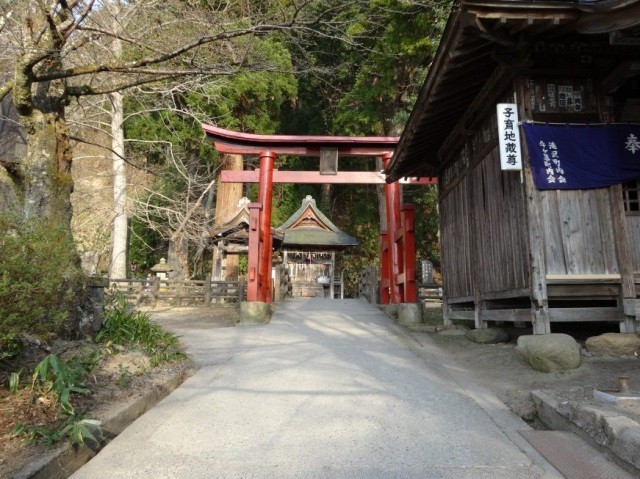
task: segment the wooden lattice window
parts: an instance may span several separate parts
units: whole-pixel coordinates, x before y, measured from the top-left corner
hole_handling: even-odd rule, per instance
[[[623,183],[623,198],[625,211],[628,213],[640,213],[640,181],[637,180]]]

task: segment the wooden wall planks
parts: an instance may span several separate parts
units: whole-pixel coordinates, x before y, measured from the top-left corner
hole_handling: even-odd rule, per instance
[[[635,274],[640,274],[640,216],[634,215],[626,215],[628,247],[629,247],[630,258],[633,265],[633,270]]]
[[[443,270],[446,294],[450,299],[474,295],[474,277],[477,282],[477,291],[481,298],[484,294],[528,288],[529,263],[523,192],[519,174],[515,172],[501,172],[497,146],[488,151],[485,157],[469,170],[460,182],[441,199],[441,211]]]
[[[598,190],[540,191],[541,200],[540,205],[544,236],[544,243],[547,274],[610,274],[619,273],[612,230],[613,226],[609,212],[610,195],[607,189]]]

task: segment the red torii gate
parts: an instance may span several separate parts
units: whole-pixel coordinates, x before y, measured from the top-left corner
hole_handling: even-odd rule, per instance
[[[221,181],[233,183],[259,183],[258,202],[248,204],[251,215],[249,232],[247,300],[271,303],[272,239],[271,235],[272,183],[351,184],[384,184],[387,215],[387,231],[381,231],[381,285],[380,300],[382,304],[410,302],[416,302],[414,205],[401,205],[399,182],[387,183],[384,174],[376,172],[338,172],[337,167],[338,156],[353,156],[382,157],[386,169],[399,138],[393,137],[290,136],[286,135],[259,135],[235,132],[204,124],[204,131],[220,153],[248,155],[259,155],[260,170],[250,171],[221,171]],[[274,171],[274,161],[278,155],[315,156],[320,157],[320,171]],[[400,181],[407,184],[436,184],[436,179],[411,178]]]

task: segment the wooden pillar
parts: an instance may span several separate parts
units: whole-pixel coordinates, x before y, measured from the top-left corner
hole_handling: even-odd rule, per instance
[[[385,184],[385,198],[387,218],[387,229],[389,253],[389,281],[390,303],[397,304],[401,302],[400,293],[397,281],[398,275],[400,274],[399,255],[396,239],[398,232],[400,231],[401,211],[400,187],[399,182],[390,183]],[[383,157],[383,162],[386,169],[391,159],[392,153],[386,153]]]
[[[403,296],[402,301],[412,303],[417,301],[416,273],[415,268],[416,263],[415,256],[415,228],[414,224],[415,212],[415,206],[410,204],[405,204],[402,208],[402,223],[404,259],[403,270],[404,277],[403,290]]]
[[[335,297],[335,251],[331,251],[331,255],[330,278],[330,287],[329,285],[330,293],[330,299],[334,299]]]
[[[627,224],[623,201],[622,185],[616,185],[609,188],[609,201],[613,228],[614,242],[619,271],[622,279],[621,288],[621,309],[623,312],[623,318],[619,325],[621,333],[636,333],[638,329],[635,307],[636,299],[636,295],[633,264],[629,250]]]
[[[212,294],[212,279],[210,275],[205,276],[203,292],[204,294],[204,299],[203,301],[205,306],[211,306]]]
[[[390,289],[389,291],[390,281],[389,277],[390,271],[389,265],[390,259],[390,254],[388,236],[387,230],[380,232],[380,271],[380,304],[390,304]],[[372,295],[369,301],[374,302],[375,299]]]
[[[248,257],[248,272],[247,295],[247,301],[259,301],[259,275],[260,253],[260,235],[259,220],[262,207],[261,203],[249,203],[248,208],[250,213],[249,232]]]
[[[260,281],[259,301],[270,303],[272,295],[271,290],[272,245],[271,230],[272,204],[273,180],[273,171],[276,154],[268,150],[260,153],[259,199],[258,200],[262,205],[262,210],[260,214],[259,226],[261,242],[261,255],[258,273],[259,273]]]
[[[533,334],[546,334],[551,332],[547,293],[544,236],[540,214],[540,197],[533,180],[527,148],[522,148],[523,173],[523,195],[525,199],[526,217],[526,225],[529,233],[530,279]],[[524,104],[524,84],[521,78],[517,83],[517,95],[515,99],[519,106],[519,117],[523,122],[528,118]]]

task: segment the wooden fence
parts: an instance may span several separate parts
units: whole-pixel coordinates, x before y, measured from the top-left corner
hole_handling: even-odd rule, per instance
[[[109,281],[109,288],[122,292],[128,300],[136,303],[151,302],[169,303],[176,306],[187,305],[209,305],[213,302],[242,302],[246,296],[246,286],[243,280],[212,280],[208,278],[204,280],[165,280],[155,277],[150,280],[144,279],[122,279]]]
[[[377,304],[380,300],[379,291],[380,281],[378,275],[378,270],[374,267],[367,267],[361,271],[358,297],[366,300],[371,303]],[[433,283],[427,284],[417,284],[418,302],[441,302],[442,298],[442,289],[440,285]]]

